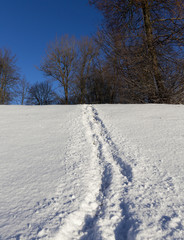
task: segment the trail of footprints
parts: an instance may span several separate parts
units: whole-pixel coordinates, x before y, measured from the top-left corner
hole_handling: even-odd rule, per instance
[[[98,203],[98,207],[96,213],[93,217],[89,216],[86,220],[82,230],[84,232],[84,236],[80,239],[117,239],[115,235],[118,235],[118,231],[120,224],[125,231],[120,234],[126,236],[130,227],[130,221],[127,221],[128,215],[128,206],[124,203],[123,205],[124,194],[126,194],[128,185],[131,184],[132,176],[131,167],[124,162],[119,155],[118,150],[116,146],[113,142],[103,122],[100,118],[96,109],[92,105],[87,105],[84,110],[85,122],[87,130],[90,134],[93,141],[93,148],[96,148],[97,156],[97,160],[99,163],[101,171],[101,186],[99,190],[99,194],[96,200]],[[128,222],[129,226],[125,226]]]

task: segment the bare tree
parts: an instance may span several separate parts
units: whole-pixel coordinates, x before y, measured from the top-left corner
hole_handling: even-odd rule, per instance
[[[52,89],[52,85],[47,81],[45,82],[37,83],[30,87],[29,92],[27,100],[27,104],[36,105],[47,105],[54,104],[55,102],[55,94],[53,90]]]
[[[101,60],[98,60],[95,65],[94,63],[92,70],[91,68],[91,73],[87,82],[87,86],[86,87],[87,93],[86,97],[87,103],[98,103],[96,104],[105,103],[112,103],[111,94],[111,75],[108,73],[110,73],[104,64]]]
[[[16,56],[11,54],[11,51],[6,49],[0,49],[0,104],[7,104],[11,102],[9,101],[12,101],[14,97],[14,88],[17,83],[19,79],[19,75],[17,66],[16,65]]]
[[[16,85],[14,89],[14,91],[16,98],[16,102],[19,104],[24,105],[26,100],[28,96],[29,88],[29,84],[26,79],[25,77],[21,78],[20,78]]]
[[[133,0],[129,1],[117,0],[116,1],[110,0],[91,0],[90,2],[103,12],[105,19],[105,27],[103,33],[107,34],[104,36],[106,51],[108,53],[107,48],[111,49],[110,53],[121,57],[121,68],[126,84],[138,85],[140,80],[144,86],[143,89],[149,88],[149,97],[151,101],[168,102],[172,102],[172,97],[182,93],[180,92],[184,90],[169,87],[168,80],[169,79],[164,77],[167,75],[166,66],[170,66],[176,72],[176,63],[181,64],[181,54],[178,53],[179,51],[183,53],[184,37],[184,3],[180,0]],[[130,70],[129,65],[132,65],[135,73],[139,73],[137,66],[139,67],[142,73],[138,80]],[[175,79],[173,79],[174,86],[178,81],[177,74],[175,74]],[[117,41],[119,41],[118,46],[113,44],[112,38]],[[145,83],[143,84],[141,76],[146,76],[144,79]],[[112,39],[108,39],[110,35]],[[132,76],[135,81],[132,81]]]
[[[75,76],[74,80],[75,84],[74,85],[74,95],[76,96],[78,104],[79,103],[81,103],[81,104],[86,102],[87,88],[86,90],[87,84],[87,80],[88,82],[91,73],[91,69],[93,65],[93,62],[98,55],[99,54],[99,50],[97,46],[93,40],[88,37],[84,37],[86,38],[83,38],[79,41],[77,46],[78,48],[78,54],[76,66],[75,71]]]
[[[48,47],[46,52],[46,56],[41,64],[40,70],[43,71],[46,76],[50,77],[55,81],[56,81],[63,87],[64,91],[65,99],[65,103],[68,104],[69,94],[69,89],[72,78],[72,74],[73,74],[76,57],[76,53],[75,44],[76,43],[75,38],[69,38],[66,34],[65,36],[58,39],[54,42]]]

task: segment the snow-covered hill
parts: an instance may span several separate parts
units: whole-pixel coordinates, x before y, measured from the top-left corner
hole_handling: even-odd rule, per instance
[[[0,106],[0,124],[1,128],[0,141],[0,240],[34,240],[38,239],[61,240],[110,240],[115,239],[120,240],[127,239],[131,240],[158,239],[184,239],[184,107],[169,105],[79,105],[77,106],[44,106],[40,107],[20,106]]]

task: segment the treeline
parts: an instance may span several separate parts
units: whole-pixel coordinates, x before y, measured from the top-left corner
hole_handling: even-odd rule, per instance
[[[29,104],[72,104],[95,103],[184,103],[184,4],[182,0],[126,0],[91,0],[90,3],[99,9],[102,13],[104,17],[103,23],[96,35],[91,38],[88,37],[77,40],[66,35],[53,41],[46,50],[46,54],[38,68],[45,76],[45,82],[37,83],[32,86],[28,86],[25,78],[20,79],[15,63],[15,57],[10,54],[6,49],[0,51],[0,104],[7,104],[19,96],[19,102]]]

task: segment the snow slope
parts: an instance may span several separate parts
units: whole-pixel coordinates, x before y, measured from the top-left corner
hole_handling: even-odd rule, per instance
[[[123,239],[184,239],[184,145],[184,106],[158,105],[120,105],[112,106],[108,105],[106,106],[95,106],[104,122],[104,126],[111,131],[111,136],[114,142],[116,142],[120,154],[124,162],[129,164],[132,171],[132,179],[131,184],[127,189],[127,194],[122,205],[125,221],[121,223],[117,229],[117,240],[122,238],[118,236],[126,235]]]
[[[76,106],[46,106],[40,107],[0,106],[0,124],[1,128],[0,145],[0,240],[10,239],[20,240],[33,239],[65,240],[76,239],[86,240],[137,239],[184,239],[184,140],[184,107],[167,105],[80,105]]]

